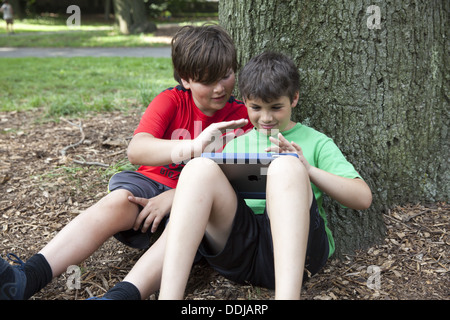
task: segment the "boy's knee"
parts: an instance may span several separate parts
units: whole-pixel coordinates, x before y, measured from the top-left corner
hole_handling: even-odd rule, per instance
[[[134,204],[128,200],[128,197],[133,195],[131,192],[125,189],[119,189],[111,192],[102,199],[102,203],[106,206],[112,210],[121,209],[126,209],[132,207]]]
[[[278,174],[297,177],[300,175],[303,176],[308,176],[306,169],[299,159],[296,157],[286,155],[288,156],[281,156],[276,159],[272,161],[268,169],[268,175],[273,175]]]
[[[205,158],[199,157],[193,159],[189,161],[183,169],[180,175],[179,181],[189,181],[189,183],[199,182],[203,185],[208,185],[208,181],[209,182],[217,181],[223,173],[219,165],[212,160]]]
[[[210,171],[215,171],[220,170],[220,168],[217,163],[210,159],[201,157],[197,157],[189,161],[184,168],[182,172],[189,171],[195,171],[201,173],[201,172]]]
[[[309,176],[305,167],[297,157],[289,156],[282,156],[272,161],[269,167],[268,174],[268,192],[272,196],[280,196],[279,191],[285,195],[289,194],[290,196],[294,196],[300,199],[302,195],[308,197],[304,199],[306,203],[311,203],[313,194],[311,189]],[[292,194],[287,192],[294,192]]]

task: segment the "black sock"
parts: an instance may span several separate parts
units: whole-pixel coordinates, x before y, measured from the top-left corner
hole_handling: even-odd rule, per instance
[[[7,300],[11,300],[15,299],[15,296],[16,290],[12,289],[10,289],[13,285],[18,283],[20,281],[16,279],[16,275],[13,268],[11,266],[8,261],[2,258],[2,263],[0,266],[1,267],[0,272],[0,300],[6,299]]]
[[[102,297],[105,298],[113,300],[141,300],[141,296],[139,291],[136,286],[129,282],[119,282]]]
[[[49,283],[50,283],[53,277],[51,268],[47,261],[43,255],[38,253],[31,257],[25,264],[24,268],[27,281],[24,295],[24,299],[28,299],[44,287]]]

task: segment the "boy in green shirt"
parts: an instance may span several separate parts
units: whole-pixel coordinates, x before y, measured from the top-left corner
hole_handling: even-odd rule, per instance
[[[181,173],[173,204],[167,237],[160,294],[161,299],[179,299],[183,297],[191,266],[197,249],[218,272],[233,281],[274,288],[276,299],[299,299],[305,267],[313,274],[320,270],[334,250],[334,242],[330,231],[326,225],[326,216],[321,204],[323,191],[345,206],[358,210],[366,209],[371,205],[372,197],[370,189],[332,141],[323,134],[291,120],[292,108],[296,107],[299,96],[299,75],[295,64],[284,55],[270,52],[255,57],[244,67],[239,76],[239,87],[251,121],[255,128],[251,132],[232,141],[226,146],[224,152],[264,152],[297,153],[298,157],[288,156],[279,157],[270,164],[267,173],[266,200],[243,200],[235,191],[217,164],[208,159],[198,158],[190,161]]]

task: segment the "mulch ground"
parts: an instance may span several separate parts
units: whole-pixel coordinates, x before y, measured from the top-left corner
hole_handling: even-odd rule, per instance
[[[39,112],[18,112],[0,113],[0,253],[3,258],[11,252],[26,260],[48,243],[71,219],[105,195],[108,180],[115,170],[120,170],[126,162],[126,146],[141,116],[140,110],[124,114],[116,112],[79,119],[52,121],[40,121]],[[450,206],[446,203],[421,204],[417,203],[394,208],[383,214],[387,229],[385,243],[346,256],[342,259],[331,259],[322,271],[305,282],[301,297],[306,300],[391,300],[403,299],[450,300],[449,256],[450,240],[448,232],[450,228]],[[79,266],[81,273],[81,289],[69,289],[74,273],[64,273],[31,299],[39,300],[77,300],[102,295],[117,282],[122,280],[143,252],[123,245],[111,238],[96,253]],[[238,285],[223,278],[201,261],[193,268],[186,292],[186,299],[249,299],[254,300],[273,299],[274,291],[248,285]],[[156,293],[148,299],[158,298]]]

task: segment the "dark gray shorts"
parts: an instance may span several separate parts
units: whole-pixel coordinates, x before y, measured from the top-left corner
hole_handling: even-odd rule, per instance
[[[133,171],[124,171],[116,174],[110,179],[108,189],[109,191],[113,191],[121,189],[125,189],[131,192],[135,197],[152,198],[166,191],[172,189],[151,179],[140,173]],[[150,230],[150,226],[145,234],[138,230],[136,231],[132,229],[115,234],[114,237],[125,244],[131,247],[141,249],[146,249],[150,247],[153,234]],[[161,223],[159,229],[160,229],[166,225],[167,216]]]
[[[238,205],[231,232],[223,251],[213,256],[204,237],[198,251],[208,262],[213,268],[225,277],[238,283],[250,283],[253,285],[274,289],[275,285],[274,260],[272,238],[270,227],[270,221],[266,210],[263,214],[256,214],[248,207],[243,199],[238,196]],[[305,264],[305,268],[312,274],[317,273],[325,264],[328,258],[329,249],[328,238],[325,231],[324,220],[320,217],[315,198],[310,206],[310,223]]]

